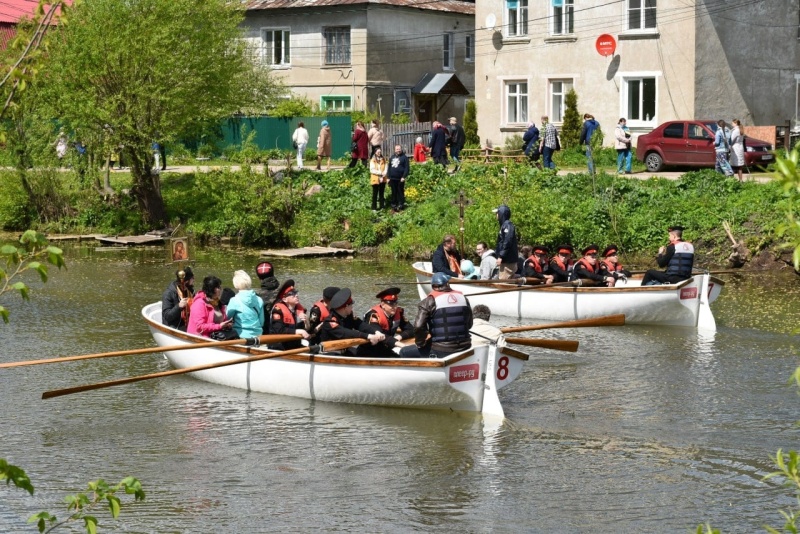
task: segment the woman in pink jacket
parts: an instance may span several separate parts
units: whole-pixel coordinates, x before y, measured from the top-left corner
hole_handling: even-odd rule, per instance
[[[226,307],[219,302],[222,292],[222,283],[218,277],[212,275],[204,278],[202,290],[195,295],[193,303],[191,307],[187,333],[209,337],[214,332],[222,332],[227,335],[232,330],[232,321],[226,317]]]

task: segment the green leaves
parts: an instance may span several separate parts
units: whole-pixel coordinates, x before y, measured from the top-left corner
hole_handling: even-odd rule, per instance
[[[17,487],[26,490],[32,495],[34,494],[34,488],[29,478],[23,469],[10,464],[4,459],[0,458],[0,481],[5,480],[7,485],[12,483]]]

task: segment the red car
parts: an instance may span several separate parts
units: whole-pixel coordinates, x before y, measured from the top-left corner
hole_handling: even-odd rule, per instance
[[[711,120],[692,120],[688,121],[670,121],[662,124],[651,132],[637,138],[636,157],[645,163],[649,172],[658,172],[668,165],[678,165],[714,168],[715,164],[715,154],[714,141],[717,124]],[[772,146],[766,142],[745,136],[745,162],[748,167],[766,166],[776,160],[771,152]]]

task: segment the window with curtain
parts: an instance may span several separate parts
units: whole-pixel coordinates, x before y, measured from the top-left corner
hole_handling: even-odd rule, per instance
[[[506,36],[524,36],[528,34],[528,0],[506,0],[506,16],[507,20],[506,27]]]
[[[454,70],[455,66],[454,41],[454,33],[445,33],[443,36],[443,69],[448,70]]]
[[[262,34],[263,52],[262,59],[264,63],[274,66],[282,66],[290,64],[290,31],[285,29],[262,29]]]
[[[657,0],[627,0],[627,22],[626,29],[632,30],[656,29],[656,6]]]
[[[506,124],[524,123],[528,123],[528,84],[524,82],[511,81],[506,83]]]
[[[325,28],[323,33],[325,42],[325,64],[330,65],[351,64],[351,38],[349,25],[342,27],[331,27]]]
[[[559,7],[551,6],[552,14],[551,12],[552,21],[551,34],[554,35],[574,34],[574,0],[563,0]]]
[[[625,101],[627,109],[623,115],[626,116],[629,122],[654,123],[656,118],[657,85],[656,87],[656,77],[644,77],[640,78],[628,78],[624,79],[625,87]]]
[[[549,118],[551,122],[558,123],[563,122],[563,117],[565,109],[565,99],[566,95],[573,86],[573,82],[570,78],[569,80],[549,80],[550,102]]]

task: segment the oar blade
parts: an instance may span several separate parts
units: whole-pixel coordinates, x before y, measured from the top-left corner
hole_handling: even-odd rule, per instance
[[[579,342],[574,340],[560,340],[546,339],[524,338],[506,338],[506,342],[510,344],[516,344],[541,348],[564,351],[575,352],[578,350]]]
[[[510,333],[530,331],[547,329],[560,328],[592,327],[611,326],[625,326],[625,314],[614,314],[595,318],[567,321],[563,322],[521,326],[517,327],[505,327],[500,329],[504,333]]]

